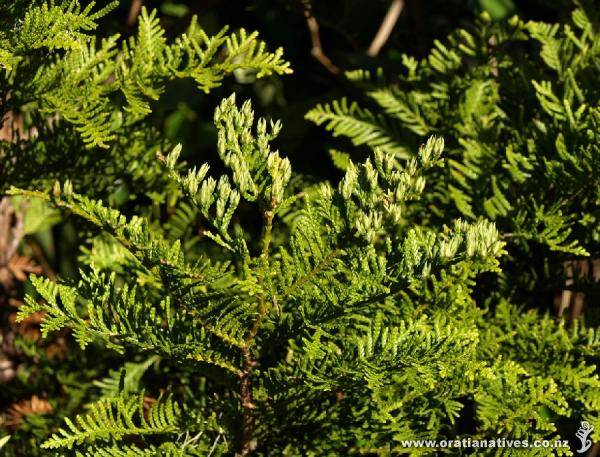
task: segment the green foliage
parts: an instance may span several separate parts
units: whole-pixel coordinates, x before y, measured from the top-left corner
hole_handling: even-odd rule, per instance
[[[523,376],[525,381],[519,384],[505,375],[501,378],[512,386],[498,384],[500,377],[496,379],[496,387],[487,388],[480,395],[481,408],[487,408],[490,420],[488,426],[495,430],[501,424],[522,434],[527,417],[535,417],[538,428],[554,432],[557,428],[549,419],[557,415],[571,416],[597,423],[598,402],[600,398],[600,379],[597,373],[595,356],[600,342],[597,329],[590,329],[577,322],[569,329],[563,321],[557,325],[550,316],[533,311],[526,312],[506,302],[499,304],[493,316],[487,323],[487,329],[483,339],[482,350],[490,355],[499,352],[513,360],[515,370],[511,376]],[[509,398],[502,394],[510,388],[514,395]],[[507,411],[511,411],[510,417],[500,418]],[[535,403],[541,403],[545,407],[535,407]],[[535,396],[528,400],[521,395]]]
[[[176,405],[169,398],[164,402],[156,402],[146,414],[144,410],[143,395],[126,399],[120,398],[102,401],[92,406],[89,414],[76,416],[75,423],[68,419],[66,421],[69,430],[62,429],[42,445],[43,448],[51,449],[63,447],[71,448],[76,442],[80,444],[86,441],[104,440],[111,438],[118,440],[127,435],[168,434],[178,430],[177,424],[180,413]]]
[[[221,85],[224,77],[242,68],[258,76],[290,73],[289,64],[282,59],[282,49],[270,53],[255,32],[249,33],[242,29],[236,33],[228,33],[226,27],[214,36],[207,35],[193,16],[187,31],[168,43],[155,12],[142,9],[136,34],[125,40],[116,35],[100,39],[91,33],[97,26],[97,21],[117,5],[115,1],[94,12],[94,1],[83,8],[75,1],[57,3],[33,3],[23,9],[23,19],[12,14],[15,24],[0,31],[0,83],[4,89],[1,96],[0,119],[10,112],[24,114],[22,125],[6,120],[12,130],[12,138],[2,139],[0,155],[3,164],[0,168],[0,181],[4,183],[24,183],[47,178],[69,178],[96,189],[115,188],[115,180],[130,181],[131,190],[138,184],[145,191],[152,191],[154,182],[161,181],[161,170],[156,165],[153,154],[165,145],[147,118],[151,111],[151,103],[159,98],[170,81],[192,78],[203,92],[207,92]],[[72,157],[65,151],[84,147],[89,150]],[[102,179],[95,181],[89,179],[99,169]],[[0,15],[8,14],[9,5],[0,8]]]
[[[509,257],[503,267],[507,288],[500,291],[500,296],[538,293],[528,286],[524,291],[517,286],[539,277],[552,281],[561,276],[560,272],[547,276],[547,265],[557,266],[566,259],[598,254],[598,235],[593,223],[598,215],[599,140],[596,134],[598,95],[596,87],[598,55],[598,20],[594,7],[574,9],[569,24],[549,24],[533,21],[525,22],[515,17],[504,23],[494,23],[484,14],[473,27],[453,32],[444,43],[436,41],[428,56],[420,61],[405,55],[401,58],[405,70],[397,77],[387,79],[380,70],[376,75],[362,69],[347,73],[348,78],[362,90],[372,107],[368,111],[345,99],[314,107],[305,117],[318,124],[323,124],[337,136],[346,136],[355,144],[376,147],[380,141],[387,153],[404,162],[422,138],[432,134],[444,136],[447,146],[446,167],[433,169],[428,175],[433,187],[424,196],[421,206],[414,206],[411,217],[423,224],[439,224],[460,216],[472,220],[484,217],[495,221],[508,242]],[[534,271],[525,267],[528,263],[534,265]]]
[[[25,354],[40,361],[20,377],[36,384],[55,376],[58,387],[41,386],[55,411],[25,418],[0,441],[12,456],[29,447],[39,455],[109,456],[302,455],[456,455],[456,449],[402,448],[403,440],[455,438],[553,440],[570,438],[582,419],[600,429],[600,380],[597,367],[600,337],[593,314],[571,323],[531,307],[548,280],[562,278],[561,262],[597,252],[597,164],[596,130],[597,22],[590,9],[578,8],[567,26],[512,20],[494,23],[485,14],[472,29],[455,31],[445,42],[437,41],[426,59],[400,58],[405,70],[397,81],[386,80],[383,72],[353,71],[347,75],[368,97],[368,109],[346,99],[315,107],[306,117],[356,145],[358,151],[329,150],[340,177],[319,182],[300,174],[273,145],[282,131],[280,122],[257,118],[249,100],[238,105],[235,94],[222,100],[213,113],[218,163],[202,164],[165,140],[151,118],[159,98],[175,80],[191,79],[202,92],[218,88],[228,74],[242,70],[261,76],[290,72],[280,50],[270,53],[254,34],[220,32],[210,37],[193,17],[186,32],[170,40],[155,12],[141,11],[136,32],[128,39],[91,33],[116,4],[100,9],[71,2],[19,2],[0,7],[0,52],[1,115],[10,123],[11,138],[0,139],[0,180],[15,203],[28,202],[24,223],[26,237],[40,236],[61,221],[70,220],[80,246],[78,273],[32,276],[16,318],[22,325],[38,317],[43,338],[69,345],[63,359],[53,361],[40,342],[19,342]],[[487,449],[477,449],[477,455],[573,455],[569,449]],[[515,6],[508,2],[479,2],[499,17]],[[185,16],[185,9],[165,2],[161,10]]]
[[[323,182],[317,192],[303,198],[286,193],[291,164],[268,146],[279,130],[277,123],[269,130],[262,118],[253,129],[253,113],[248,102],[238,109],[232,96],[215,111],[221,157],[233,177],[210,178],[206,164],[181,176],[176,170],[179,148],[161,159],[210,228],[187,251],[179,242],[171,243],[147,221],[136,216],[131,219],[73,192],[69,181],[48,193],[15,190],[11,192],[46,199],[79,215],[109,233],[128,254],[121,273],[104,274],[92,263],[75,286],[31,278],[44,301],[29,298],[19,317],[44,310],[43,331],[47,333],[67,326],[81,346],[101,343],[114,350],[140,352],[178,361],[227,387],[205,392],[213,398],[202,420],[228,413],[227,420],[210,429],[224,433],[223,450],[243,452],[256,445],[260,453],[340,452],[344,449],[378,448],[407,439],[451,433],[463,413],[466,399],[473,403],[481,429],[474,437],[491,431],[528,439],[557,437],[554,416],[567,416],[574,407],[586,418],[599,397],[599,379],[585,358],[559,356],[549,370],[538,366],[529,377],[530,365],[510,347],[547,333],[546,344],[557,339],[557,323],[534,316],[524,321],[507,341],[505,327],[514,321],[499,309],[497,324],[491,328],[470,295],[476,273],[497,269],[503,244],[494,226],[488,222],[468,223],[460,220],[438,231],[406,224],[406,215],[424,194],[423,171],[440,164],[443,141],[432,137],[404,167],[380,151],[360,165],[350,161],[337,187]],[[120,372],[117,390],[104,390],[115,410],[102,408],[90,426],[84,421],[46,442],[45,446],[70,446],[96,436],[105,439],[162,432],[195,433],[191,424],[132,425],[134,399],[127,403],[117,392],[126,389],[127,371]],[[248,245],[241,220],[231,229],[243,197],[264,215],[261,243]],[[167,454],[176,441],[166,438],[132,447],[89,448],[107,455],[144,455],[162,449]],[[272,235],[285,228],[276,216],[283,205],[298,204],[301,208],[276,248],[271,246]],[[578,387],[565,361],[588,377]],[[214,445],[214,433],[196,439],[203,450]],[[212,245],[220,249],[211,261],[200,254]],[[308,441],[298,428],[321,428]],[[577,332],[569,338],[577,351],[584,351]],[[143,373],[150,364],[129,365],[132,374],[139,368]],[[186,259],[189,255],[199,260],[192,265]],[[192,398],[180,398],[184,407]],[[536,427],[528,425],[533,416]]]
[[[383,119],[366,110],[361,109],[356,103],[349,104],[345,98],[338,102],[334,102],[330,105],[318,106],[309,112],[306,117],[319,125],[324,124],[328,130],[333,131],[336,136],[342,135],[350,137],[355,145],[367,145],[372,148],[380,148],[384,153],[402,158],[409,157],[410,152],[399,144],[393,132]]]
[[[238,398],[237,419],[228,417],[225,433],[231,446],[243,451],[248,444],[246,433],[258,435],[264,453],[280,449],[281,432],[300,419],[308,427],[317,419],[313,416],[282,422],[273,415],[290,389],[307,398],[293,408],[309,407],[325,412],[333,406],[328,391],[370,389],[375,403],[368,415],[383,423],[405,393],[389,382],[391,371],[408,380],[418,375],[428,381],[419,383],[429,391],[448,377],[470,374],[473,379],[482,363],[474,359],[478,332],[473,326],[471,337],[441,316],[411,317],[412,297],[432,281],[461,281],[467,288],[455,291],[469,303],[468,279],[478,272],[496,268],[502,245],[492,224],[482,221],[471,225],[460,220],[441,231],[402,227],[404,207],[422,195],[425,184],[420,171],[438,165],[444,142],[433,137],[401,171],[381,151],[359,166],[351,162],[337,188],[325,182],[313,196],[300,199],[285,190],[291,176],[290,162],[268,146],[280,129],[260,119],[253,129],[253,113],[248,102],[238,109],[232,96],[215,111],[220,156],[234,178],[210,178],[206,164],[182,177],[175,169],[179,148],[161,159],[214,232],[207,230],[191,251],[205,250],[212,242],[222,249],[212,260],[196,252],[194,265],[185,260],[189,255],[179,242],[171,243],[143,217],[129,219],[95,201],[74,193],[70,181],[48,193],[11,190],[11,192],[45,199],[80,216],[106,231],[128,252],[129,265],[120,273],[105,274],[94,264],[82,271],[78,285],[56,284],[41,278],[31,278],[43,302],[29,297],[19,319],[39,310],[46,312],[42,327],[45,334],[67,326],[81,346],[102,343],[109,349],[154,354],[198,368],[204,366],[229,385],[241,384],[237,397],[216,392],[213,415]],[[72,446],[83,432],[104,437],[155,432],[155,426],[131,426],[132,405],[118,402],[115,413],[128,428],[98,419],[94,425],[46,442],[46,446]],[[263,235],[255,253],[242,225],[229,226],[239,208],[240,198],[256,205],[264,219]],[[285,228],[275,224],[280,209],[292,203],[301,207],[286,240],[271,248],[272,233]],[[240,434],[239,424],[246,422],[251,414],[256,428]],[[444,395],[440,398],[455,417],[457,404]],[[273,349],[287,347],[297,355],[275,354]],[[341,449],[353,442],[349,435],[334,448]],[[106,406],[96,416],[111,417]],[[392,438],[385,431],[375,441]],[[255,387],[243,390],[247,378]],[[371,316],[378,312],[379,317],[370,325]],[[394,305],[399,296],[404,305]],[[259,363],[266,371],[253,369]]]

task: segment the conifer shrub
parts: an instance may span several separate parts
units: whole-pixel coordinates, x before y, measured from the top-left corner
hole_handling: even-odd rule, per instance
[[[453,32],[445,42],[437,41],[426,58],[419,60],[407,55],[402,56],[403,69],[399,75],[388,76],[382,71],[355,70],[346,74],[364,96],[362,103],[345,98],[317,106],[306,115],[308,119],[351,141],[354,146],[380,149],[402,163],[411,156],[416,144],[431,134],[443,136],[446,142],[447,167],[435,169],[429,176],[432,186],[413,213],[415,219],[425,224],[441,224],[459,216],[473,221],[481,217],[495,221],[508,245],[509,255],[504,259],[502,273],[492,288],[498,291],[497,298],[516,296],[518,300],[537,307],[552,302],[552,297],[565,283],[563,265],[575,259],[597,258],[599,251],[598,214],[598,173],[600,169],[597,128],[599,94],[597,89],[599,53],[598,30],[600,22],[596,7],[576,7],[565,24],[550,24],[533,21],[524,22],[516,16],[505,22],[493,22],[485,14],[471,27]],[[347,153],[360,153],[343,143],[331,151],[334,162],[344,169]],[[586,293],[591,304],[597,296],[596,288],[585,281],[577,282],[575,289]],[[579,269],[591,270],[586,263]],[[596,322],[599,313],[591,311]]]
[[[583,319],[567,322],[516,299],[537,288],[512,283],[520,270],[527,272],[521,282],[541,281],[526,256],[539,254],[549,265],[594,251],[594,236],[577,218],[584,210],[594,214],[593,199],[575,200],[577,180],[594,167],[596,105],[575,101],[593,97],[595,27],[582,8],[572,16],[579,29],[513,21],[506,24],[479,23],[474,33],[459,31],[422,63],[404,58],[409,73],[401,82],[414,90],[371,79],[364,71],[352,73],[385,114],[341,102],[314,108],[307,117],[370,148],[352,154],[332,152],[344,176],[314,184],[293,171],[292,162],[274,147],[282,124],[256,116],[250,102],[228,96],[213,110],[220,164],[188,165],[179,145],[169,145],[147,119],[154,101],[172,78],[193,78],[202,90],[211,90],[235,69],[249,69],[260,75],[290,72],[281,51],[270,52],[253,34],[207,36],[193,20],[189,30],[169,45],[153,12],[141,12],[138,35],[123,42],[112,36],[98,42],[90,32],[106,10],[72,3],[15,3],[4,7],[0,37],[4,114],[24,121],[1,146],[3,197],[31,202],[38,220],[50,211],[76,219],[81,242],[80,271],[73,277],[30,276],[32,289],[19,309],[18,320],[40,315],[42,336],[66,335],[80,347],[81,364],[68,365],[88,390],[77,399],[73,382],[43,405],[71,405],[48,422],[33,424],[34,438],[15,432],[0,443],[7,455],[53,455],[99,456],[312,455],[457,455],[456,449],[403,448],[403,440],[472,438],[487,439],[568,440],[583,419],[600,430],[600,384],[596,364],[600,333]],[[542,61],[556,54],[567,75],[553,105],[549,70],[535,64],[533,40],[543,41]],[[119,209],[106,190],[126,180],[150,199]],[[476,455],[572,455],[568,448],[485,449]],[[532,89],[514,83],[525,70],[540,76]],[[99,363],[94,380],[84,366]],[[588,123],[578,131],[569,118]]]
[[[225,28],[213,36],[208,36],[193,17],[187,30],[168,43],[155,12],[142,9],[135,34],[126,39],[116,35],[105,37],[95,33],[99,20],[117,6],[117,1],[98,9],[92,1],[83,8],[77,1],[59,2],[35,2],[15,1],[1,6],[0,19],[1,117],[13,122],[10,126],[11,137],[4,141],[0,185],[2,189],[11,184],[47,183],[66,177],[86,188],[89,194],[105,196],[119,187],[126,186],[132,191],[145,192],[155,201],[164,201],[165,191],[156,195],[156,191],[166,186],[162,171],[155,161],[155,152],[169,145],[148,118],[153,102],[159,98],[168,83],[178,79],[191,78],[202,92],[207,93],[221,85],[225,77],[240,69],[254,73],[259,77],[274,73],[283,74],[290,72],[289,64],[282,59],[282,50],[267,51],[266,44],[257,38],[257,33],[247,33],[244,29],[232,34]]]

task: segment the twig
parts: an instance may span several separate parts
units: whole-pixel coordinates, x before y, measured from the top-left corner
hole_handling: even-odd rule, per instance
[[[312,6],[309,0],[303,0],[304,14],[310,34],[312,44],[311,55],[316,59],[332,74],[337,75],[341,72],[339,67],[334,64],[328,56],[324,53],[321,42],[318,22],[312,12]]]
[[[379,29],[370,46],[367,52],[368,56],[376,56],[384,45],[388,39],[404,7],[404,0],[393,0],[381,24]]]
[[[573,268],[574,265],[572,261],[567,261],[563,263],[563,267],[565,274],[567,278],[565,285],[566,289],[563,290],[558,301],[557,314],[560,318],[569,307],[571,303],[572,291],[570,288],[574,282],[573,277],[574,273]]]
[[[252,370],[256,363],[255,363],[250,347],[244,347],[242,351],[243,352],[244,366],[240,376],[240,396],[243,413],[242,414],[242,438],[240,450],[235,457],[244,457],[255,450],[257,446],[257,441],[253,439],[254,425],[254,411],[255,407],[252,396],[251,378]]]
[[[14,276],[11,270],[11,261],[17,254],[19,245],[24,236],[24,211],[25,205],[23,201],[17,210],[14,209],[12,199],[3,196],[0,200],[0,287],[0,303],[3,303],[10,296],[14,283]]]
[[[11,230],[12,207],[10,199],[4,198],[0,200],[0,267],[7,265],[9,259],[12,254],[9,255],[9,249]]]
[[[6,267],[11,259],[17,252],[18,247],[24,236],[24,211],[25,205],[23,201],[16,212],[13,208],[13,204],[10,198],[5,197],[0,199],[0,268]]]
[[[563,262],[563,270],[566,276],[565,289],[559,294],[555,295],[555,305],[558,317],[563,316],[570,321],[578,319],[583,312],[586,299],[585,293],[576,290],[575,278],[583,279],[581,278],[590,279],[597,283],[600,279],[600,259],[593,259],[590,261],[586,259],[580,259]]]
[[[573,302],[571,306],[569,319],[572,320],[579,318],[583,310],[585,298],[585,294],[581,292],[575,292]],[[581,260],[577,261],[578,267],[578,276],[581,278],[587,278],[589,274],[589,265],[587,260]]]
[[[141,9],[143,2],[143,0],[133,0],[128,14],[127,23],[128,26],[132,26],[136,21]]]
[[[269,251],[274,214],[277,202],[273,197],[270,204],[264,213],[264,228],[262,238],[262,248],[260,256],[262,271],[259,277],[259,283],[260,291],[258,295],[258,315],[244,338],[244,345],[242,349],[243,361],[243,368],[239,375],[240,383],[240,396],[242,408],[242,438],[239,450],[235,457],[244,457],[255,450],[257,447],[257,440],[253,437],[254,431],[254,412],[255,406],[252,393],[252,370],[257,365],[252,351],[252,344],[260,329],[263,319],[271,308],[267,305],[264,287],[264,275],[268,269],[269,261]]]

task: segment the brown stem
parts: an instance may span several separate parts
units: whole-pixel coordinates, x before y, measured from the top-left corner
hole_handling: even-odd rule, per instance
[[[367,52],[368,56],[376,56],[387,41],[404,7],[404,0],[393,0],[381,24],[379,29],[370,46]]]
[[[10,199],[5,197],[5,198],[0,199],[0,268],[7,265],[10,257],[8,252],[10,243],[11,233],[12,204]]]
[[[13,200],[5,196],[0,198],[0,292],[0,304],[5,303],[11,296],[14,285],[15,276],[11,269],[10,263],[13,258],[18,252],[18,247],[24,236],[24,214],[25,204],[22,200],[18,210],[13,209]]]
[[[258,298],[258,315],[250,330],[246,335],[244,339],[248,346],[251,346],[252,342],[257,334],[262,323],[262,320],[269,310],[265,297],[264,288],[264,277],[261,273],[259,276],[259,286],[260,290]],[[272,225],[274,214],[272,210],[265,211],[265,227],[263,237],[263,246],[261,254],[263,272],[266,272],[268,265],[268,254],[271,237]]]
[[[593,259],[591,262],[586,259],[581,259],[577,260],[571,260],[563,262],[563,270],[566,276],[565,289],[559,294],[555,295],[555,306],[557,315],[565,318],[570,321],[578,319],[583,311],[585,303],[585,294],[577,289],[575,282],[575,278],[589,278],[591,273],[593,281],[597,281],[600,276],[597,265],[600,265],[597,259]],[[590,272],[590,262],[592,267]]]
[[[324,53],[320,37],[319,24],[312,12],[312,6],[309,0],[303,0],[304,13],[309,31],[312,45],[311,54],[317,60],[331,73],[335,75],[341,74],[340,68],[335,65],[328,56]]]
[[[20,243],[24,236],[24,217],[25,205],[22,201],[17,211],[13,210],[13,201],[8,197],[0,198],[0,267],[6,266],[12,257],[16,254]]]
[[[244,338],[245,345],[242,349],[242,353],[244,362],[243,369],[240,374],[240,396],[242,407],[242,438],[239,450],[235,457],[244,457],[256,449],[257,445],[257,441],[253,438],[254,428],[254,411],[255,407],[252,394],[251,381],[252,372],[253,368],[256,364],[252,350],[252,344],[261,326],[263,318],[268,312],[270,308],[267,304],[264,289],[264,276],[267,272],[269,263],[269,249],[271,238],[272,226],[276,201],[272,199],[269,209],[265,210],[264,217],[265,223],[264,227],[262,248],[260,257],[262,271],[259,275],[258,314],[250,329]]]
[[[252,370],[255,364],[251,351],[249,347],[244,347],[242,351],[244,362],[243,370],[240,374],[240,396],[242,407],[242,439],[240,449],[235,457],[243,457],[254,451],[257,446],[257,441],[253,438],[254,424],[254,411],[255,407],[252,396],[251,379]]]
[[[15,219],[14,225],[12,231],[12,241],[10,244],[9,253],[10,257],[14,256],[17,252],[19,244],[24,237],[25,225],[25,202],[21,201],[21,202],[17,211],[13,211]]]
[[[128,26],[132,26],[136,21],[142,8],[143,0],[133,0],[128,14],[127,23]]]
[[[562,291],[559,301],[557,304],[557,315],[560,317],[569,308],[571,301],[572,292],[570,288],[573,284],[573,262],[569,261],[563,262],[563,266],[567,279],[565,285],[566,289]]]

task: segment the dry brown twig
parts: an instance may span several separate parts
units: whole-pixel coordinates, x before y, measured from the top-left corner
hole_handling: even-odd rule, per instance
[[[578,260],[572,260],[563,262],[563,270],[566,276],[565,289],[560,293],[555,296],[555,308],[558,316],[563,316],[570,321],[577,319],[583,313],[586,300],[585,293],[572,288],[575,286],[575,279],[591,280],[596,283],[600,282],[600,259],[580,259]]]
[[[387,41],[403,9],[405,4],[404,0],[393,0],[384,18],[376,35],[367,51],[367,55],[375,57]]]
[[[130,26],[134,25],[137,20],[138,17],[140,12],[143,5],[143,0],[133,0],[128,14],[127,21],[127,25]]]
[[[340,68],[334,64],[328,56],[324,53],[321,41],[319,26],[318,22],[312,11],[312,5],[310,0],[303,0],[302,3],[304,11],[304,14],[309,31],[312,45],[311,51],[311,55],[317,60],[332,74],[337,75],[341,73]]]
[[[15,211],[13,204],[12,199],[3,197],[0,201],[0,285],[4,286],[5,294],[12,289],[13,276],[21,275],[22,271],[19,271],[19,261],[14,259],[18,256],[17,251],[19,244],[24,236],[24,203],[21,203],[19,210]]]
[[[306,20],[310,35],[312,46],[311,53],[331,74],[338,75],[341,71],[324,52],[320,36],[319,24],[312,11],[312,5],[310,0],[303,0],[302,3]],[[387,41],[405,5],[405,0],[393,0],[367,52],[368,56],[376,56]]]

